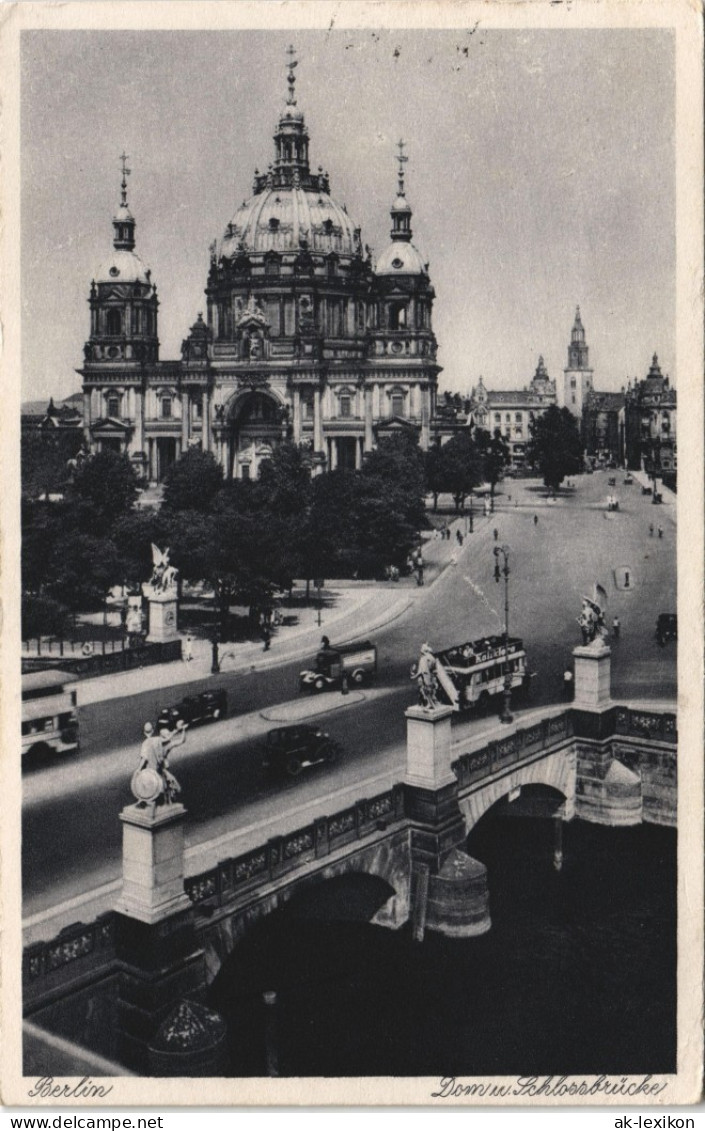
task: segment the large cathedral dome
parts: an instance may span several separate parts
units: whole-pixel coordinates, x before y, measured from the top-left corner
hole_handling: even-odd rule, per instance
[[[331,197],[328,176],[321,168],[312,173],[309,164],[309,137],[302,113],[295,108],[293,67],[290,63],[289,96],[275,134],[275,159],[265,174],[255,171],[254,195],[240,206],[227,227],[219,248],[219,256],[227,260],[242,255],[261,255],[273,252],[286,255],[305,249],[313,255],[351,257],[362,254],[360,231],[348,215],[345,206]]]

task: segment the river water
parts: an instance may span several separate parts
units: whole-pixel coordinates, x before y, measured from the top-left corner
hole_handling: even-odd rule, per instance
[[[617,830],[575,821],[565,827],[563,870],[557,874],[552,865],[553,831],[550,819],[493,819],[482,820],[468,840],[468,850],[489,867],[492,931],[476,939],[453,940],[428,932],[422,945],[412,941],[408,928],[395,932],[363,922],[323,921],[300,917],[293,906],[262,921],[237,948],[215,982],[210,1003],[227,1018],[230,1036],[232,1076],[267,1074],[267,1045],[282,1076],[453,1075],[460,1077],[487,1075],[668,1073],[676,1070],[676,831],[647,825]],[[276,1008],[263,1006],[264,990],[277,991]],[[365,914],[365,893],[361,890],[356,913]]]

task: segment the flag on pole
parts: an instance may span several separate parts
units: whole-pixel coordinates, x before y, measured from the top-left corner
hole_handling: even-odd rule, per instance
[[[608,596],[607,592],[603,586],[596,582],[594,588],[593,598],[595,603],[601,607],[607,600]]]

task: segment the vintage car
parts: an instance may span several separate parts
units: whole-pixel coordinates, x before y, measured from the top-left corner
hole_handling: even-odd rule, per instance
[[[317,692],[342,686],[344,679],[352,685],[358,686],[367,682],[375,676],[377,669],[377,648],[371,641],[366,640],[358,643],[334,647],[327,645],[321,649],[310,667],[301,671],[299,677],[299,687],[301,691]]]
[[[227,697],[225,689],[220,688],[212,691],[205,691],[198,694],[186,696],[179,702],[172,706],[163,708],[159,713],[157,721],[157,729],[166,728],[172,731],[180,720],[191,726],[197,725],[208,722],[215,722],[227,715]]]
[[[616,477],[612,476],[611,475],[608,479],[608,485],[611,486],[616,486]]]
[[[341,752],[341,747],[328,733],[312,725],[299,724],[272,729],[268,732],[262,748],[262,765],[264,769],[296,777],[302,770],[323,763],[333,763]]]
[[[667,642],[671,640],[677,640],[677,614],[669,614],[663,613],[658,616],[656,631],[656,639],[660,647],[664,647]]]
[[[632,485],[634,482],[633,475],[632,477],[631,473],[627,473],[624,478],[624,484],[628,485]]]

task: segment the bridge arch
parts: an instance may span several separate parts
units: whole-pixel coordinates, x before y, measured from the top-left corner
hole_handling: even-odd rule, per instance
[[[459,796],[459,804],[465,820],[467,831],[471,831],[483,815],[496,803],[515,789],[530,785],[548,786],[558,791],[565,799],[562,815],[566,821],[572,819],[575,812],[576,750],[564,749],[518,768],[499,775],[491,781]]]
[[[408,920],[410,901],[410,867],[408,837],[402,832],[368,845],[356,852],[327,861],[319,860],[316,867],[291,877],[290,881],[273,890],[257,893],[238,901],[226,913],[211,921],[202,921],[198,928],[198,935],[204,948],[208,983],[212,984],[237,946],[268,917],[285,912],[293,919],[300,910],[311,916],[317,904],[319,918],[340,922],[343,907],[347,902],[356,914],[345,921],[370,922],[395,929]]]

